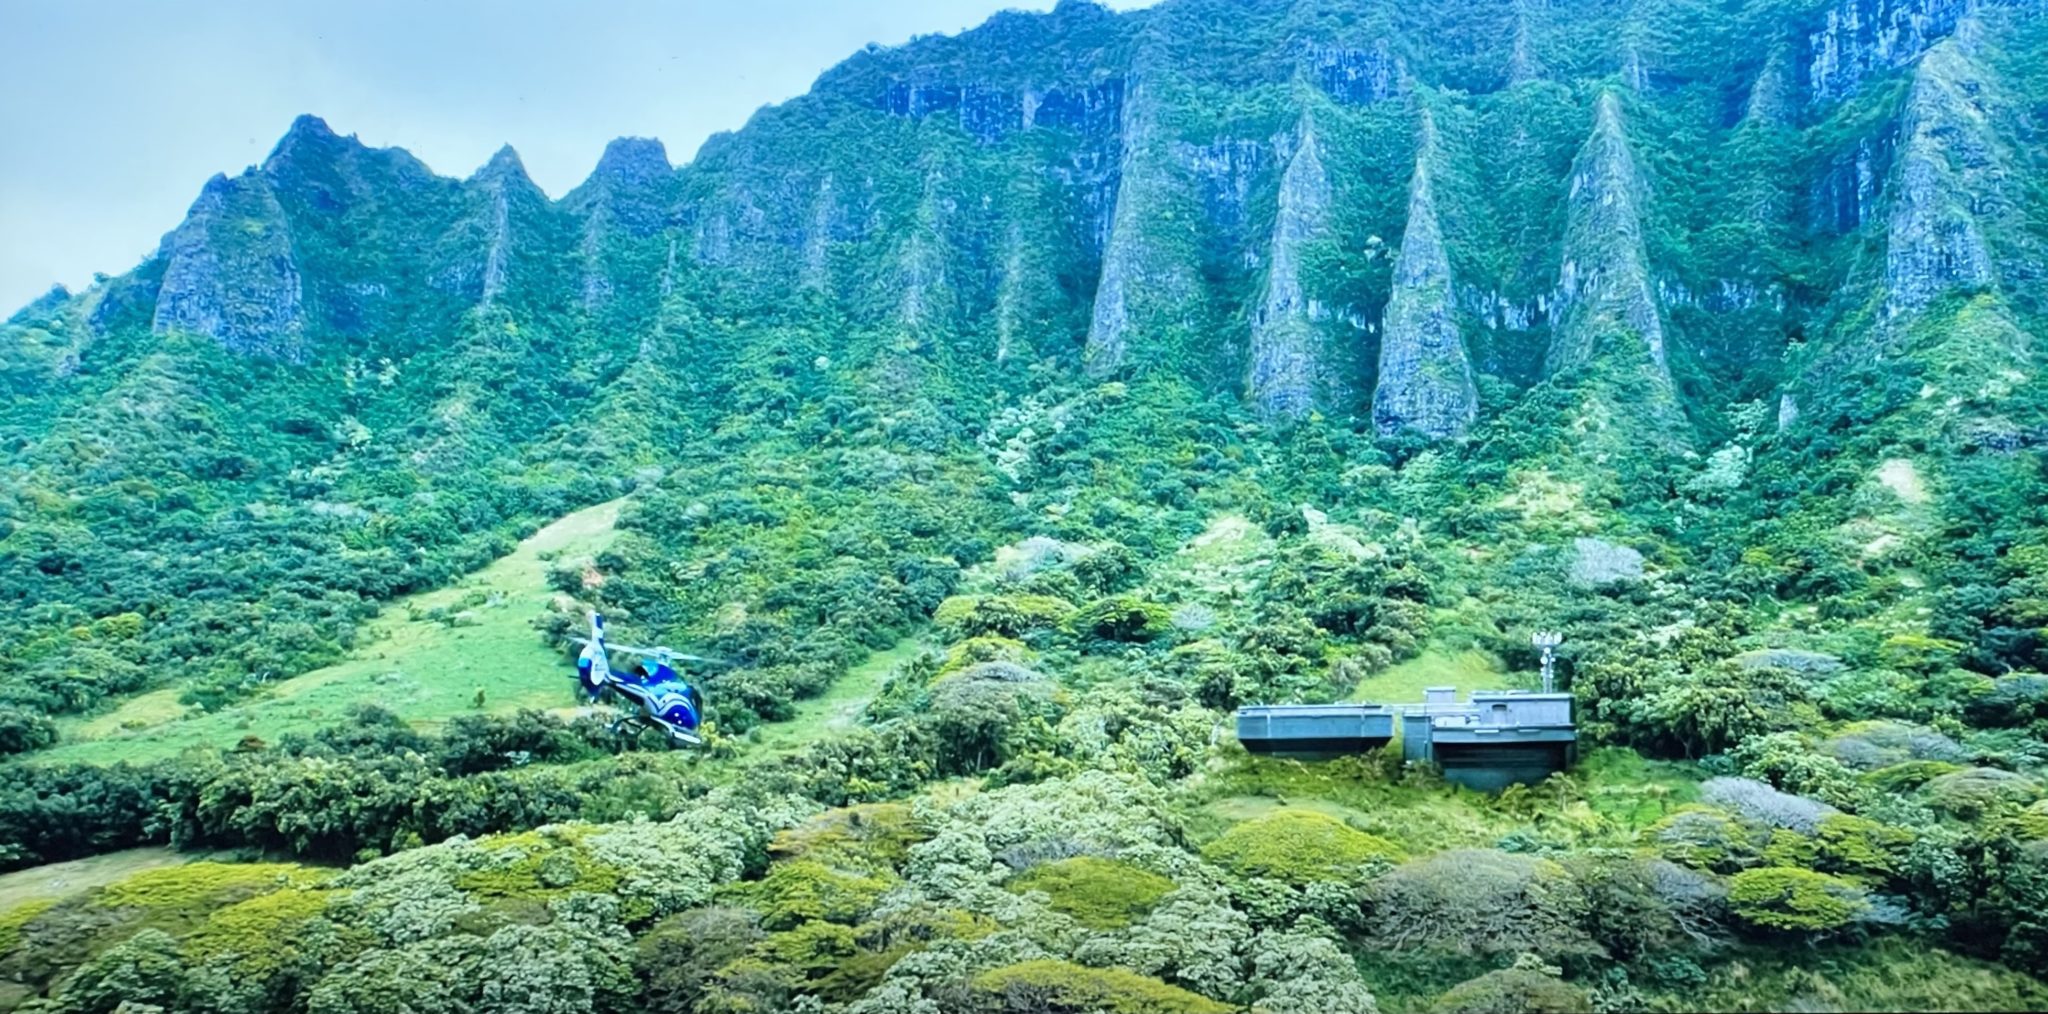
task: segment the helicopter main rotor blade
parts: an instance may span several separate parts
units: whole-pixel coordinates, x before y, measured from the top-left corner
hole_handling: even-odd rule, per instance
[[[647,648],[612,643],[608,641],[603,643],[603,647],[610,651],[637,655],[650,658],[664,656],[674,660],[725,666],[731,666],[736,664],[729,660],[676,651],[665,647]],[[571,643],[587,646],[594,643],[591,639],[577,636],[570,636],[566,639]]]

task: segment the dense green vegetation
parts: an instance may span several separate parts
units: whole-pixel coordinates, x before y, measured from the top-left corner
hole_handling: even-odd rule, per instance
[[[2040,137],[2048,26],[2033,6],[1987,2],[1967,18],[1929,1],[1891,63],[1855,33],[1817,42],[1871,0],[1538,4],[1176,0],[1127,16],[1080,4],[856,57],[676,171],[645,143],[618,143],[583,189],[548,203],[506,155],[459,183],[301,120],[260,169],[211,183],[189,222],[135,272],[28,306],[0,330],[0,869],[0,983],[0,1009],[52,1012],[974,1012],[2042,1009],[2048,989],[2048,397],[2033,354],[2048,226]],[[1412,699],[1424,686],[1529,687],[1535,629],[1557,628],[1584,747],[1571,771],[1488,797],[1454,787],[1397,749],[1317,764],[1249,757],[1228,736],[1227,710],[1251,702]],[[1374,424],[1373,388],[1415,381],[1376,357],[1419,207],[1434,208],[1453,328],[1472,369],[1476,424],[1446,440]],[[703,750],[619,742],[573,704],[568,637],[595,608],[621,643],[665,643],[714,656]],[[1258,358],[1314,376],[1297,415],[1241,391]]]

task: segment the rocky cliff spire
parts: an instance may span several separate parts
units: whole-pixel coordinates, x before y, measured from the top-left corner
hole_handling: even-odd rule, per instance
[[[216,174],[206,185],[183,223],[165,238],[162,250],[168,261],[152,318],[154,333],[184,332],[211,336],[232,352],[298,361],[304,360],[305,305],[302,282],[285,213],[263,174],[252,172],[234,180]]]
[[[487,246],[478,305],[486,307],[492,306],[508,284],[513,242],[512,231],[513,205],[517,202],[538,200],[544,202],[545,198],[529,178],[517,153],[510,145],[504,145],[471,180],[482,187],[489,200],[483,223]]]
[[[1328,381],[1316,323],[1328,315],[1322,304],[1304,290],[1301,274],[1305,247],[1327,233],[1332,194],[1311,114],[1302,114],[1298,140],[1282,178],[1267,259],[1268,269],[1264,293],[1252,320],[1248,387],[1250,396],[1262,414],[1270,418],[1300,418],[1314,409]]]
[[[1646,195],[1624,127],[1619,99],[1611,91],[1598,98],[1594,131],[1577,155],[1571,177],[1564,248],[1558,286],[1558,321],[1547,359],[1547,371],[1554,375],[1585,369],[1604,359],[1630,361],[1648,371],[1657,388],[1668,398],[1671,385],[1666,354],[1664,329],[1648,268],[1641,208]]]
[[[1407,219],[1392,281],[1392,288],[1384,319],[1377,385],[1373,397],[1373,424],[1384,436],[1408,430],[1436,439],[1462,436],[1477,416],[1477,395],[1470,364],[1454,315],[1452,274],[1441,234],[1434,198],[1432,161],[1436,158],[1437,137],[1433,119],[1424,108],[1411,185]]]
[[[1977,216],[2002,205],[1997,183],[2005,174],[1987,119],[1982,75],[1955,39],[1936,45],[1919,63],[1902,120],[1887,229],[1884,317],[1890,321],[1918,312],[1946,292],[1991,285],[1995,270]]]
[[[1526,0],[1515,0],[1513,5],[1514,29],[1507,69],[1507,84],[1511,86],[1538,79],[1543,76],[1543,68],[1535,54]]]
[[[1752,84],[1744,113],[1744,123],[1784,127],[1792,122],[1796,109],[1789,43],[1781,39],[1773,48],[1757,78]]]
[[[1129,340],[1138,316],[1151,328],[1183,326],[1193,315],[1191,305],[1200,297],[1198,271],[1183,246],[1191,249],[1194,241],[1178,232],[1195,228],[1191,214],[1173,214],[1176,205],[1185,202],[1172,158],[1170,140],[1157,123],[1156,82],[1140,81],[1130,85],[1123,111],[1119,180],[1083,357],[1085,371],[1096,378],[1109,375],[1133,363]]]

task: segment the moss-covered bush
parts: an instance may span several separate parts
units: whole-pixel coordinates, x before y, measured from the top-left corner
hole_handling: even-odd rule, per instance
[[[1093,929],[1113,929],[1125,926],[1146,914],[1175,887],[1173,880],[1128,863],[1091,856],[1079,856],[1038,865],[1009,881],[1007,888],[1015,893],[1042,892],[1048,896],[1050,907]]]
[[[1734,915],[1755,926],[1769,930],[1803,933],[1822,933],[1841,929],[1869,910],[1863,890],[1850,881],[1810,870],[1786,867],[1767,867],[1738,872],[1730,882],[1729,902]]]
[[[1243,876],[1266,877],[1297,884],[1321,880],[1356,880],[1362,876],[1361,867],[1375,860],[1398,861],[1402,855],[1401,848],[1379,837],[1354,829],[1327,814],[1304,810],[1283,810],[1236,825],[1203,849],[1203,856]]]
[[[1121,642],[1145,642],[1170,634],[1172,627],[1172,611],[1162,604],[1130,595],[1113,595],[1090,603],[1074,612],[1066,624],[1077,636],[1100,641]]]
[[[1723,810],[1702,806],[1689,806],[1669,814],[1644,832],[1645,841],[1667,859],[1686,866],[1723,873],[1730,873],[1756,863],[1760,858],[1764,836]]]
[[[1091,968],[1056,960],[1035,960],[989,970],[974,977],[971,984],[980,1011],[1040,1011],[1049,1014],[1080,1014],[1097,1011],[1112,1014],[1230,1014],[1231,1006],[1126,970]]]
[[[789,930],[809,921],[820,920],[852,925],[868,912],[890,885],[889,880],[864,873],[840,869],[814,859],[797,859],[774,864],[762,881],[745,885],[737,892],[762,914],[763,926],[771,930]]]
[[[991,635],[1011,639],[1018,639],[1033,631],[1057,629],[1074,611],[1073,605],[1062,599],[1045,595],[1016,594],[1012,595],[953,596],[941,602],[933,614],[933,621],[942,634],[951,639],[964,639]]]

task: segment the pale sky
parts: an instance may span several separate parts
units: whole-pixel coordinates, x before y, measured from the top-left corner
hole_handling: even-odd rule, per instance
[[[588,174],[608,139],[624,135],[659,136],[679,165],[713,132],[739,128],[756,108],[802,94],[820,73],[872,41],[893,46],[919,34],[960,32],[1003,8],[1050,9],[1054,0],[601,0],[547,4],[522,0],[227,0],[205,3],[164,0],[0,0],[0,227],[0,319],[59,281],[80,289],[96,270],[118,275],[137,265],[179,221],[209,175],[236,172],[261,160],[296,115],[309,111],[369,144],[405,147],[443,175],[467,176],[505,142],[515,146],[535,181],[557,198]],[[1152,0],[1110,0],[1119,9],[1146,6]]]

